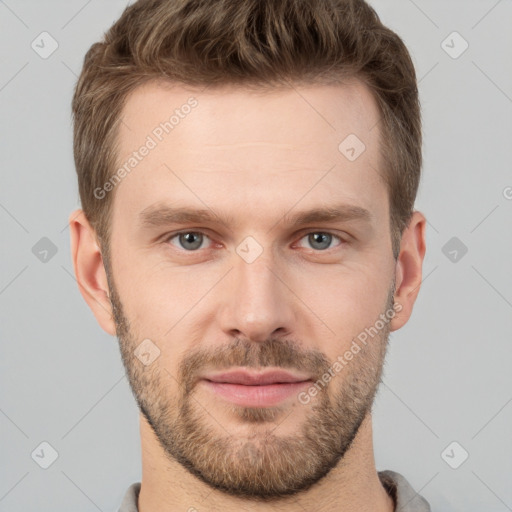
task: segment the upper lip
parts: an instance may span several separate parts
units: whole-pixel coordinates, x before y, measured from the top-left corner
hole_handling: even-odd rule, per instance
[[[215,382],[224,383],[228,383],[248,385],[264,385],[280,383],[285,383],[300,382],[310,380],[312,378],[306,375],[295,374],[282,370],[273,370],[261,372],[253,372],[245,370],[234,370],[232,371],[224,372],[206,375],[204,379]]]

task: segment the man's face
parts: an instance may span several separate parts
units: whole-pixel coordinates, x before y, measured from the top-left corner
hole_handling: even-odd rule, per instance
[[[120,130],[119,167],[144,145],[153,146],[116,187],[112,221],[110,289],[117,333],[130,384],[143,414],[169,459],[182,465],[201,480],[230,494],[265,500],[307,489],[342,461],[363,420],[368,416],[381,376],[390,326],[377,320],[393,311],[394,273],[389,221],[389,200],[380,172],[378,109],[370,92],[360,83],[350,85],[301,88],[258,94],[235,88],[204,92],[146,84],[128,98]],[[240,391],[241,387],[213,385],[204,377],[238,368],[254,372],[282,369],[310,382],[272,387],[289,390],[279,398],[269,399],[270,387],[261,387],[259,398]],[[366,216],[311,220],[299,225],[291,223],[296,214],[316,209],[342,209],[352,205],[368,211]],[[173,219],[157,209],[164,207],[207,211],[212,220]],[[180,110],[179,121],[166,133],[160,125],[193,96],[198,104]],[[373,328],[365,343],[361,334]],[[363,153],[354,135],[365,144]]]

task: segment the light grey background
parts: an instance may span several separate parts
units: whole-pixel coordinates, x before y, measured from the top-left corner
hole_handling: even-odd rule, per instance
[[[399,33],[410,50],[419,76],[424,126],[424,166],[417,207],[429,220],[423,282],[412,318],[404,328],[393,334],[383,379],[374,408],[374,433],[377,469],[398,470],[431,503],[433,511],[498,512],[512,510],[512,341],[512,227],[512,0],[372,0],[383,22]],[[31,1],[0,0],[0,65],[1,151],[0,223],[2,231],[0,289],[1,331],[0,462],[0,511],[116,511],[127,487],[141,477],[138,412],[126,379],[116,340],[102,331],[79,292],[72,270],[67,217],[79,204],[72,153],[71,96],[86,51],[121,13],[126,1],[75,0]],[[60,46],[45,60],[30,45],[46,30]],[[58,459],[46,470],[33,461],[45,441],[58,452]],[[31,249],[46,236],[58,250],[41,261]],[[449,466],[460,464],[465,450],[470,455],[456,470]],[[464,44],[455,30],[470,46],[456,59]],[[457,246],[444,246],[455,236]],[[461,242],[469,249],[462,257]]]

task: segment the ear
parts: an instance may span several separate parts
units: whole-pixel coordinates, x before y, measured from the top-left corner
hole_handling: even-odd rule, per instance
[[[396,314],[390,322],[390,329],[393,331],[400,329],[409,319],[412,313],[413,306],[420,289],[422,278],[422,266],[426,249],[425,239],[426,219],[424,215],[418,211],[414,211],[408,226],[404,231],[401,240],[400,251],[396,265],[395,292],[395,308]]]
[[[70,214],[69,219],[72,258],[75,275],[81,293],[102,328],[109,334],[116,336],[116,330],[109,295],[108,283],[101,253],[95,232],[81,209],[77,209]]]

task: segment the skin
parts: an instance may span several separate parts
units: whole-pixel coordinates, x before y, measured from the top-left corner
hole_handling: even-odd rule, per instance
[[[381,378],[389,333],[401,328],[409,319],[420,288],[425,247],[425,216],[417,210],[403,234],[397,262],[392,254],[387,190],[380,174],[378,107],[370,91],[361,82],[277,90],[263,94],[232,87],[214,91],[163,86],[155,82],[139,87],[127,100],[119,135],[119,165],[144,143],[155,127],[193,96],[199,103],[114,189],[110,264],[103,259],[97,237],[81,209],[69,215],[73,263],[80,290],[103,330],[117,336],[131,387],[141,411],[142,485],[138,503],[140,512],[187,510],[242,511],[393,511],[395,506],[378,479],[373,452],[371,407]],[[361,349],[305,404],[296,393],[274,407],[236,407],[206,387],[199,379],[207,372],[243,367],[254,370],[282,368],[311,375],[315,383],[356,341]],[[233,217],[228,227],[217,222],[173,224],[142,228],[139,213],[155,203],[204,209]],[[284,214],[341,203],[363,206],[372,214],[369,222],[354,220],[312,222],[299,228],[288,225]],[[337,148],[350,133],[363,141],[367,149],[352,163]],[[357,337],[395,304],[401,309],[364,345]],[[235,251],[249,235],[264,249],[250,264]],[[146,338],[161,352],[151,364],[145,366],[133,353]],[[325,239],[307,236],[318,232],[336,235]],[[170,236],[181,230],[202,235]]]

